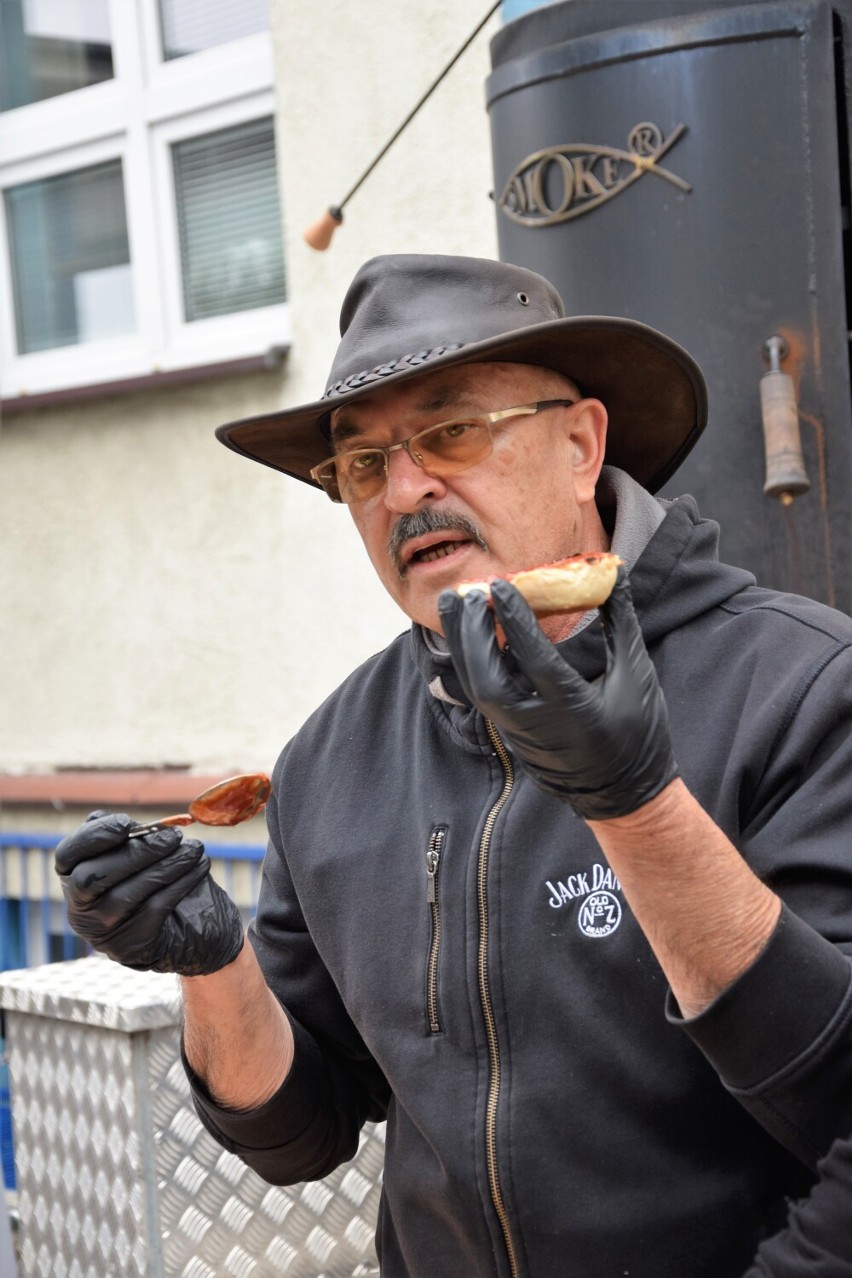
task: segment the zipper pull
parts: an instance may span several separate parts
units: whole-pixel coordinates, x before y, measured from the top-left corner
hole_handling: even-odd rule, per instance
[[[440,853],[435,848],[430,848],[427,854],[426,860],[427,866],[427,903],[433,904],[437,901],[436,884],[437,874],[440,857]]]

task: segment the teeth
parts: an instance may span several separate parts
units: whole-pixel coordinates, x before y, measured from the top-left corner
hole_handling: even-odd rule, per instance
[[[458,543],[442,543],[423,552],[420,552],[414,556],[420,562],[432,562],[442,557],[446,557],[454,553]]]

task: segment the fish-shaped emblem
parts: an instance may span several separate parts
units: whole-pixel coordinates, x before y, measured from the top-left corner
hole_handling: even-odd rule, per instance
[[[622,192],[647,173],[652,173],[688,193],[692,190],[691,185],[657,163],[686,132],[686,126],[680,123],[665,139],[656,124],[645,122],[636,125],[630,132],[626,150],[600,145],[573,143],[546,148],[530,155],[511,173],[497,204],[512,221],[529,227],[544,227],[572,219],[590,211]]]

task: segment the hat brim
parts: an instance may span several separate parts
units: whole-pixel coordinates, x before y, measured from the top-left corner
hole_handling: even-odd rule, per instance
[[[216,437],[232,451],[317,487],[309,472],[329,455],[329,443],[319,427],[332,411],[381,390],[424,377],[441,369],[473,363],[502,362],[538,365],[562,373],[577,382],[585,395],[602,400],[609,417],[605,462],[624,470],[648,490],[655,493],[675,471],[700,437],[707,420],[706,386],[698,365],[677,343],[638,321],[604,316],[569,317],[532,326],[451,350],[420,365],[365,381],[355,389],[302,406],[224,424],[216,430]]]

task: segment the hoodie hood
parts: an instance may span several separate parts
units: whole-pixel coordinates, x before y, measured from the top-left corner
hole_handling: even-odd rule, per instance
[[[756,583],[754,575],[747,570],[719,562],[719,526],[715,521],[701,518],[693,497],[685,496],[672,503],[663,522],[642,553],[630,574],[631,588],[646,644],[654,644],[673,631],[693,621]]]

